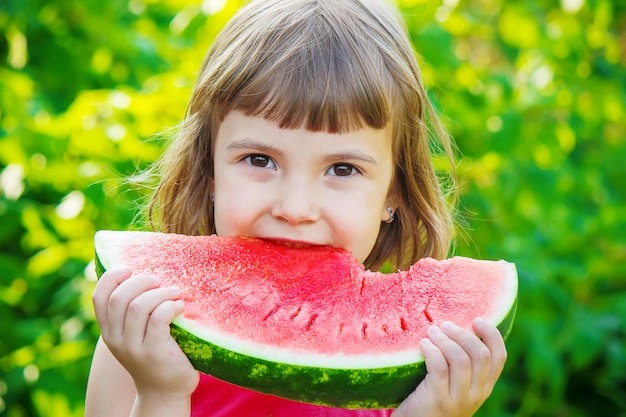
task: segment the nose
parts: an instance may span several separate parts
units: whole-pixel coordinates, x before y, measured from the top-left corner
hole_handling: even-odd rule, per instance
[[[320,218],[320,214],[319,197],[313,188],[302,181],[291,182],[291,185],[283,187],[277,194],[276,198],[271,210],[272,216],[286,222],[291,225],[296,225],[304,223],[313,223]]]

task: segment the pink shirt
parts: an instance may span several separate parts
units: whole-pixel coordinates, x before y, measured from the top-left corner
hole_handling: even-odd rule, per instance
[[[240,417],[389,417],[393,410],[354,410],[340,409],[314,405],[288,400],[274,396],[260,393],[233,385],[201,373],[199,384],[192,396],[191,417],[218,417],[223,416]]]

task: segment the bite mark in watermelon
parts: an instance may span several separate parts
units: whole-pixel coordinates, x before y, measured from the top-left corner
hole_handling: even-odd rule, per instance
[[[329,247],[295,248],[264,240],[233,237],[202,236],[198,237],[148,232],[100,231],[95,235],[96,267],[99,276],[106,270],[119,265],[129,265],[135,274],[157,275],[163,286],[178,285],[186,308],[172,323],[172,334],[197,369],[229,382],[255,390],[299,401],[345,408],[388,408],[396,406],[419,384],[426,371],[419,344],[429,326],[448,320],[469,329],[474,318],[480,317],[497,326],[506,338],[514,320],[517,298],[517,274],[514,264],[503,261],[483,261],[459,257],[441,261],[428,258],[420,260],[407,271],[385,274],[365,270],[348,251]]]

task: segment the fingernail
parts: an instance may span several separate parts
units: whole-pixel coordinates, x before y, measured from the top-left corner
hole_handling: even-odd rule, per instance
[[[179,287],[177,286],[171,286],[170,289],[171,293],[175,295],[179,295],[181,291]]]
[[[455,325],[451,322],[447,321],[444,321],[440,326],[442,330],[447,331],[452,331],[455,329]]]
[[[482,318],[479,317],[475,319],[474,322],[476,325],[481,326],[487,322]]]
[[[428,330],[429,333],[433,335],[440,334],[441,334],[441,329],[439,327],[435,326],[430,326]]]

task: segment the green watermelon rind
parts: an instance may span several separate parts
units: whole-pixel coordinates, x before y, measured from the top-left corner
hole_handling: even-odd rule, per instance
[[[345,369],[314,367],[275,362],[235,352],[221,347],[198,337],[175,323],[170,326],[173,336],[196,369],[228,382],[261,392],[307,403],[350,409],[379,409],[396,407],[414,390],[426,374],[425,361],[420,361],[404,365],[378,368]],[[505,339],[510,335],[516,312],[517,300],[497,327]]]
[[[321,405],[353,409],[371,408],[372,409],[396,407],[412,391],[423,378],[426,372],[424,362],[420,362],[394,367],[367,369],[341,369],[314,367],[274,362],[234,352],[197,337],[174,323],[171,327],[173,336],[196,369],[222,380],[257,391],[297,401]]]

